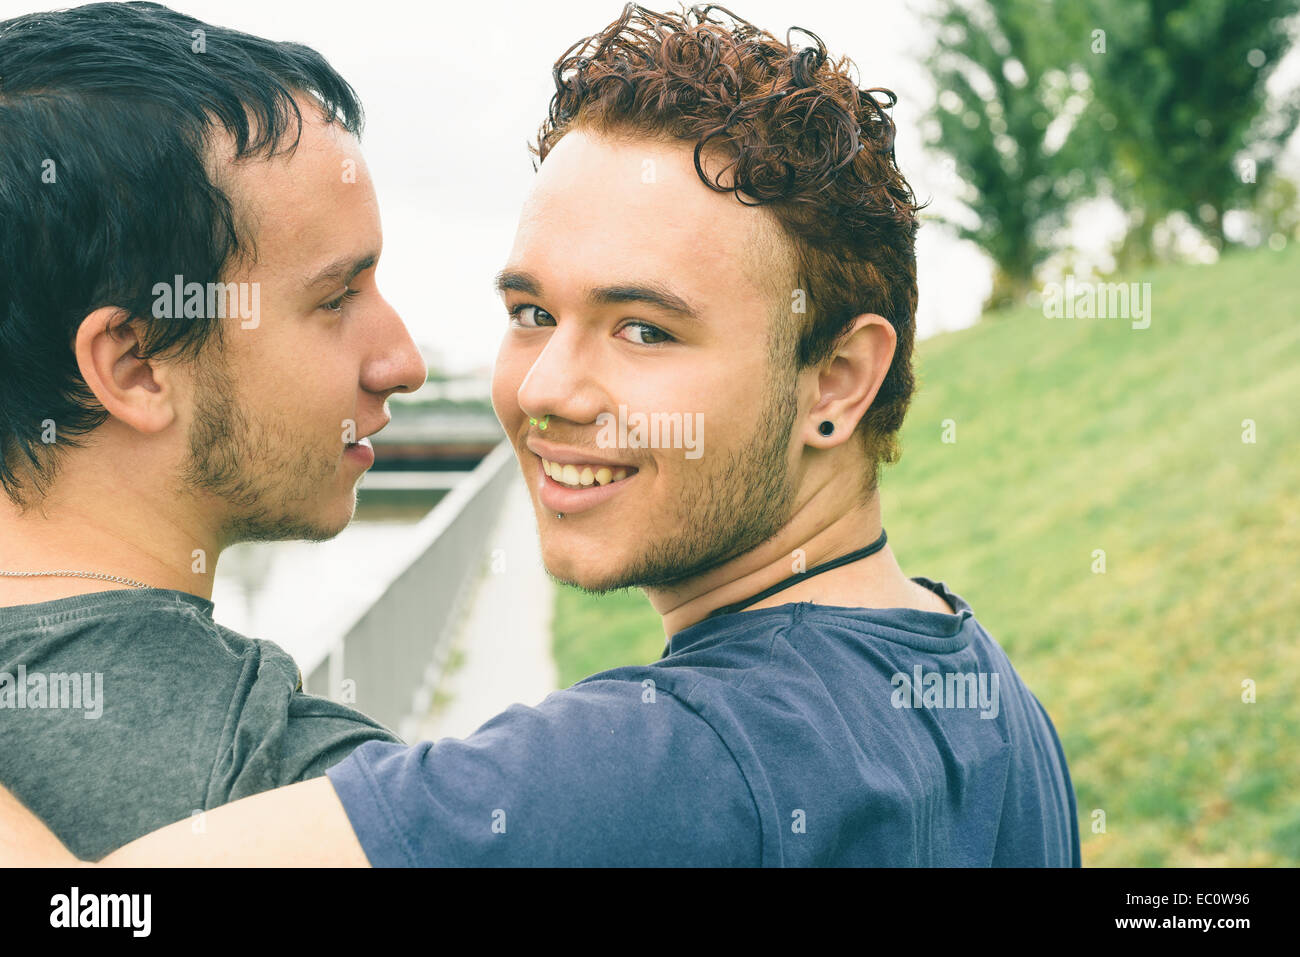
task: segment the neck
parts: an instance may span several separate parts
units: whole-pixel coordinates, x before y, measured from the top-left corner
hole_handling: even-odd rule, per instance
[[[880,534],[882,526],[878,493],[865,504],[847,499],[843,491],[828,482],[799,507],[776,535],[753,549],[704,574],[669,588],[646,589],[647,597],[663,618],[665,633],[668,637],[704,619],[714,610],[748,598],[799,572],[871,544]],[[810,601],[854,607],[886,607],[907,603],[910,584],[899,567],[888,545],[875,554],[801,581],[749,606],[746,610],[772,607],[791,602]]]
[[[216,535],[159,489],[144,490],[103,476],[112,472],[80,470],[79,474],[61,473],[49,495],[24,510],[0,496],[0,570],[21,572],[80,571],[100,573],[130,579],[152,587],[179,590],[210,600],[220,544]],[[27,603],[132,586],[95,579],[63,577],[16,578],[0,577],[0,605]]]

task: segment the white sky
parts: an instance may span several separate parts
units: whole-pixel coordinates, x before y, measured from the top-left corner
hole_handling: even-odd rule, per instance
[[[552,95],[551,64],[571,43],[604,27],[622,11],[622,0],[508,0],[460,7],[474,27],[448,28],[456,6],[407,0],[312,0],[175,0],[168,4],[197,18],[274,39],[299,41],[318,49],[357,90],[368,114],[362,145],[380,197],[386,245],[378,277],[381,288],[430,355],[452,372],[489,368],[507,319],[490,284],[511,246],[517,213],[534,175],[526,145],[535,134]],[[930,43],[914,5],[838,0],[737,0],[723,5],[780,37],[793,24],[815,31],[834,55],[847,54],[858,64],[860,86],[892,88],[901,100],[892,113],[899,127],[897,159],[920,199],[935,198],[934,208],[945,208],[953,185],[933,155],[922,151],[919,121],[935,95],[918,62]],[[921,228],[918,245],[920,335],[973,323],[992,283],[987,259],[931,222]],[[0,19],[55,5],[41,0],[0,0]],[[650,0],[652,10],[668,7]]]

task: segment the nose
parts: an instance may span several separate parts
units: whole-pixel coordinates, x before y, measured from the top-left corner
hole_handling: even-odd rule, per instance
[[[526,415],[540,421],[547,416],[581,424],[593,422],[603,407],[603,392],[597,384],[597,362],[573,327],[577,325],[570,322],[568,330],[562,323],[549,335],[544,346],[533,362],[517,393],[519,406]]]
[[[361,386],[368,391],[385,396],[398,392],[407,393],[416,391],[426,382],[428,372],[426,364],[407,327],[394,308],[381,298],[371,328],[375,345],[363,371]]]

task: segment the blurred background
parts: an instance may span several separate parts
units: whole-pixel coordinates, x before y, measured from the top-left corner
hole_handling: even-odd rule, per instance
[[[1062,738],[1077,791],[1085,865],[1300,864],[1300,591],[1294,584],[1300,547],[1300,137],[1300,0],[934,0],[900,4],[735,0],[729,9],[779,36],[799,25],[857,63],[860,86],[894,89],[898,163],[927,207],[919,239],[918,391],[903,434],[903,459],[883,476],[885,523],[904,571],[944,581],[970,603],[1050,714]],[[641,592],[592,597],[553,584],[540,565],[528,496],[487,399],[492,363],[507,317],[490,285],[506,256],[533,170],[527,149],[551,97],[551,63],[572,43],[616,19],[621,3],[569,0],[561,6],[506,0],[467,16],[417,4],[176,0],[171,6],[209,21],[318,48],[359,91],[369,115],[363,143],[381,201],[386,241],[379,282],[424,349],[432,375],[420,394],[393,399],[394,423],[376,438],[377,464],[363,482],[356,522],[331,543],[238,546],[221,557],[215,600],[218,621],[293,652],[312,691],[355,703],[410,739],[467,734],[514,701],[531,703],[596,671],[658,658],[665,636]],[[1146,303],[1115,308],[1117,283]],[[0,18],[31,11],[30,4],[0,0]]]

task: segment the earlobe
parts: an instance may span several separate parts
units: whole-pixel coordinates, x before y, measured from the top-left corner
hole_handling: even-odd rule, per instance
[[[824,449],[840,444],[844,435],[850,434],[868,410],[888,372],[896,345],[896,333],[891,324],[879,315],[865,314],[858,317],[837,343],[834,354],[825,363],[818,377],[818,398],[810,412],[819,438],[813,443]]]
[[[162,431],[174,421],[176,416],[167,375],[155,360],[141,358],[138,325],[130,320],[120,308],[103,307],[89,314],[78,328],[74,349],[79,371],[88,389],[111,416],[139,431],[151,433]]]

